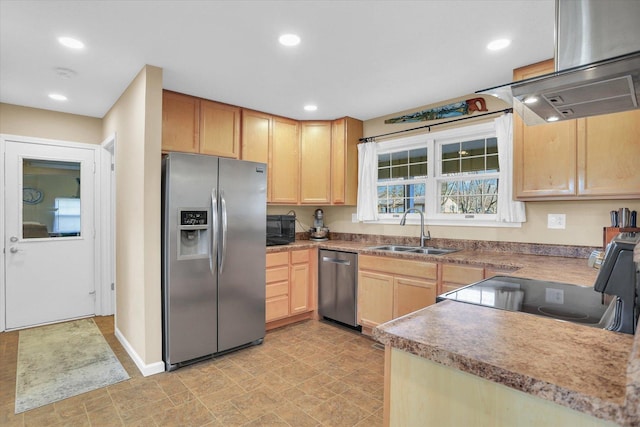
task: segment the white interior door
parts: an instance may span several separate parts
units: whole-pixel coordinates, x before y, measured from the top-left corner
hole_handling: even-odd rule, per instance
[[[95,150],[89,149],[10,141],[5,142],[5,303],[6,329],[13,329],[76,318],[95,314],[95,273],[94,184],[94,162]]]

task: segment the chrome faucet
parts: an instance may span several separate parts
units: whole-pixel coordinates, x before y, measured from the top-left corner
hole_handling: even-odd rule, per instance
[[[406,216],[409,212],[414,211],[420,214],[420,243],[421,247],[425,247],[425,241],[431,239],[429,230],[425,236],[424,229],[424,215],[422,211],[416,208],[408,208],[404,213],[399,224],[403,227],[406,223]]]

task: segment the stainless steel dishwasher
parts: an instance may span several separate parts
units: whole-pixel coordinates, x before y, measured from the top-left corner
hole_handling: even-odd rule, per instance
[[[357,298],[357,254],[355,253],[321,249],[319,253],[319,294],[318,298],[319,314],[325,318],[336,321],[354,328],[358,328],[356,316]]]

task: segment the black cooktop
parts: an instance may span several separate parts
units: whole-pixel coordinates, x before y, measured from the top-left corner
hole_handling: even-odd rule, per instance
[[[496,276],[438,296],[437,301],[451,300],[505,310],[523,312],[592,326],[605,327],[605,313],[610,305],[602,303],[602,295],[590,287],[585,287],[569,284],[505,276]]]

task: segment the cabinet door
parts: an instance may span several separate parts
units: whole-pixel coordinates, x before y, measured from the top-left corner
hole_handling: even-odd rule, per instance
[[[577,129],[576,120],[571,120],[527,127],[516,113],[514,119],[514,184],[515,198],[523,200],[542,198],[564,198],[576,195],[576,169]],[[520,80],[548,73],[554,70],[553,59],[518,69],[514,71],[514,80]]]
[[[200,100],[197,98],[168,91],[163,91],[162,120],[162,151],[171,151],[197,153],[199,149],[199,136]]]
[[[393,318],[402,316],[428,306],[435,303],[437,286],[435,281],[423,280],[411,278],[394,277]]]
[[[301,126],[300,188],[300,202],[308,204],[330,204],[331,160],[331,122],[303,122]]]
[[[358,156],[357,146],[363,135],[363,125],[361,121],[348,117],[340,119],[336,120],[332,123],[332,130],[331,149],[332,153],[331,174],[331,203],[341,205],[357,205]]]
[[[205,100],[201,100],[200,111],[200,153],[232,158],[239,158],[240,125],[240,108],[215,102]]]
[[[442,264],[442,288],[441,293],[443,293],[454,290],[467,285],[483,280],[484,276],[484,268],[482,267],[464,266],[452,264]]]
[[[299,124],[295,121],[278,117],[274,117],[273,122],[273,132],[272,143],[270,147],[270,157],[271,161],[269,172],[270,193],[268,199],[271,203],[297,204],[299,197],[299,167],[300,155]]]
[[[640,110],[625,112],[585,118],[578,121],[579,136],[578,141],[578,194],[582,196],[600,196],[616,198],[628,197],[633,198],[640,196],[640,167],[638,161],[640,157]]]
[[[295,264],[291,266],[290,287],[289,295],[290,299],[290,314],[295,314],[304,312],[309,310],[310,284],[310,268],[308,263],[303,264]]]
[[[263,113],[242,109],[242,116],[241,154],[241,159],[256,162],[268,163],[269,144],[271,139],[272,131],[272,116]]]
[[[277,297],[266,299],[265,321],[267,322],[278,319],[288,316],[289,312],[289,299],[287,295],[283,295]]]
[[[331,151],[331,204],[345,204],[346,194],[345,184],[346,182],[346,119],[340,119],[334,121],[332,124]]]
[[[357,315],[358,323],[364,327],[368,327],[372,328],[393,318],[393,293],[394,281],[393,276],[365,271],[359,271],[358,278],[358,294]]]

